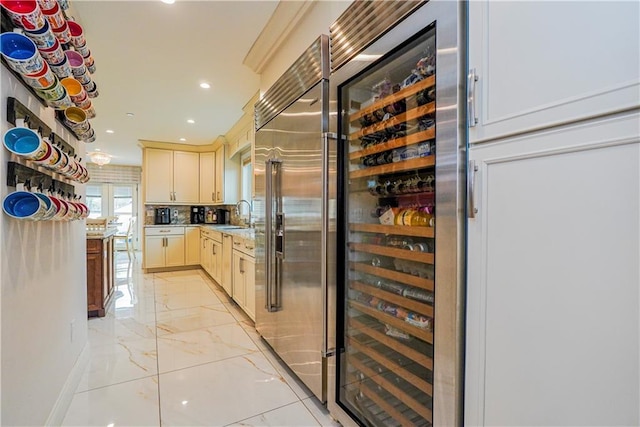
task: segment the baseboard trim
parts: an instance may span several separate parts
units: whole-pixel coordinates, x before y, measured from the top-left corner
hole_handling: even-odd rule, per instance
[[[90,356],[89,344],[86,343],[69,374],[53,407],[44,425],[47,426],[57,426],[61,425],[67,412],[76,390],[84,373],[85,369],[89,362]]]

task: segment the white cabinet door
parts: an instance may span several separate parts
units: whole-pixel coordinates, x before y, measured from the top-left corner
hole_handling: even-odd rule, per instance
[[[215,203],[224,203],[224,184],[225,152],[225,148],[222,144],[215,152]]]
[[[165,236],[165,267],[184,266],[185,264],[185,239],[183,235],[175,235],[171,236]]]
[[[184,203],[198,203],[200,194],[199,189],[199,153],[175,151],[174,156],[173,183],[174,201]]]
[[[255,294],[255,259],[247,256],[243,264],[244,270],[243,277],[244,275],[245,291],[245,311],[251,319],[255,321],[255,307],[256,303]]]
[[[144,261],[144,268],[160,268],[165,266],[165,259],[164,236],[145,236]]]
[[[215,153],[211,152],[212,153],[200,153],[199,156],[200,167],[199,188],[199,194],[200,203],[215,203]]]
[[[223,250],[222,254],[221,277],[222,285],[224,289],[228,291],[229,296],[233,296],[233,291],[232,287],[233,279],[233,237],[227,234],[223,234]]]
[[[233,251],[232,257],[233,259],[233,264],[232,297],[238,304],[241,308],[245,308],[245,277],[244,279],[245,266],[242,264],[246,264],[243,259],[244,255],[238,251]]]
[[[144,171],[145,181],[145,203],[164,203],[172,201],[173,183],[173,151],[168,150],[145,148],[145,155]]]
[[[196,265],[200,264],[200,227],[185,227],[185,265]]]
[[[473,193],[478,214],[468,221],[468,263],[466,344],[465,425],[475,426],[518,425],[639,425],[640,376],[640,271],[638,267],[640,224],[640,114],[629,114],[574,126],[471,147],[468,157],[478,166]],[[579,10],[584,4],[572,4]]]
[[[203,252],[201,256],[202,257],[203,267],[206,272],[212,277],[214,276],[213,267],[213,247],[212,249],[213,242],[211,239],[205,238],[204,241],[204,247]]]
[[[229,291],[222,282],[222,257],[223,251],[222,244],[217,241],[212,240],[212,278],[219,284],[229,293]]]
[[[532,1],[469,1],[469,69],[475,69],[479,78],[475,86],[475,115],[480,122],[469,130],[470,142],[478,142],[622,110],[639,105],[640,75],[640,2],[586,2]]]

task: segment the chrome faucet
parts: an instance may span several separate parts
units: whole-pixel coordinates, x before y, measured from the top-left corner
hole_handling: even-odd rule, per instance
[[[249,214],[248,221],[249,227],[252,227],[251,217],[252,207],[251,203],[248,201],[244,199],[241,199],[236,205],[236,214],[239,218],[240,216],[240,206],[243,202],[247,204],[249,208]]]

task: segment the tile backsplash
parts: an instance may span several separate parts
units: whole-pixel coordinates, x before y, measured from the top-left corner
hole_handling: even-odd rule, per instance
[[[144,225],[154,225],[155,208],[163,208],[168,207],[171,211],[171,224],[190,224],[190,210],[191,206],[186,206],[178,205],[180,206],[157,205],[145,205]],[[218,205],[216,206],[205,206],[206,209],[216,209],[221,208],[229,210],[230,214],[230,224],[237,224],[239,220],[235,214],[235,205]]]

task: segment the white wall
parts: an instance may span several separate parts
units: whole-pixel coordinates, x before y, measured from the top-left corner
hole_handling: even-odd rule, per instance
[[[289,35],[271,59],[266,65],[261,75],[260,88],[261,93],[265,92],[292,64],[321,34],[329,35],[329,27],[353,1],[321,1],[315,2],[293,31]]]
[[[62,222],[31,222],[14,220],[2,213],[0,217],[0,302],[1,342],[0,346],[1,398],[1,425],[43,425],[48,422],[59,423],[68,403],[66,392],[74,393],[71,374],[81,370],[78,361],[87,343],[86,252],[84,221]],[[54,118],[54,111],[43,106],[1,65],[0,70],[1,95],[0,128],[3,133],[12,126],[6,121],[7,97],[12,95],[49,125],[54,131],[72,145],[83,159],[85,152],[84,143],[76,141]],[[11,154],[3,146],[0,150],[0,189],[2,198],[14,189],[6,186],[7,163],[11,158]],[[74,182],[76,194],[85,195],[84,186]],[[71,324],[74,320],[74,337],[71,341]]]

